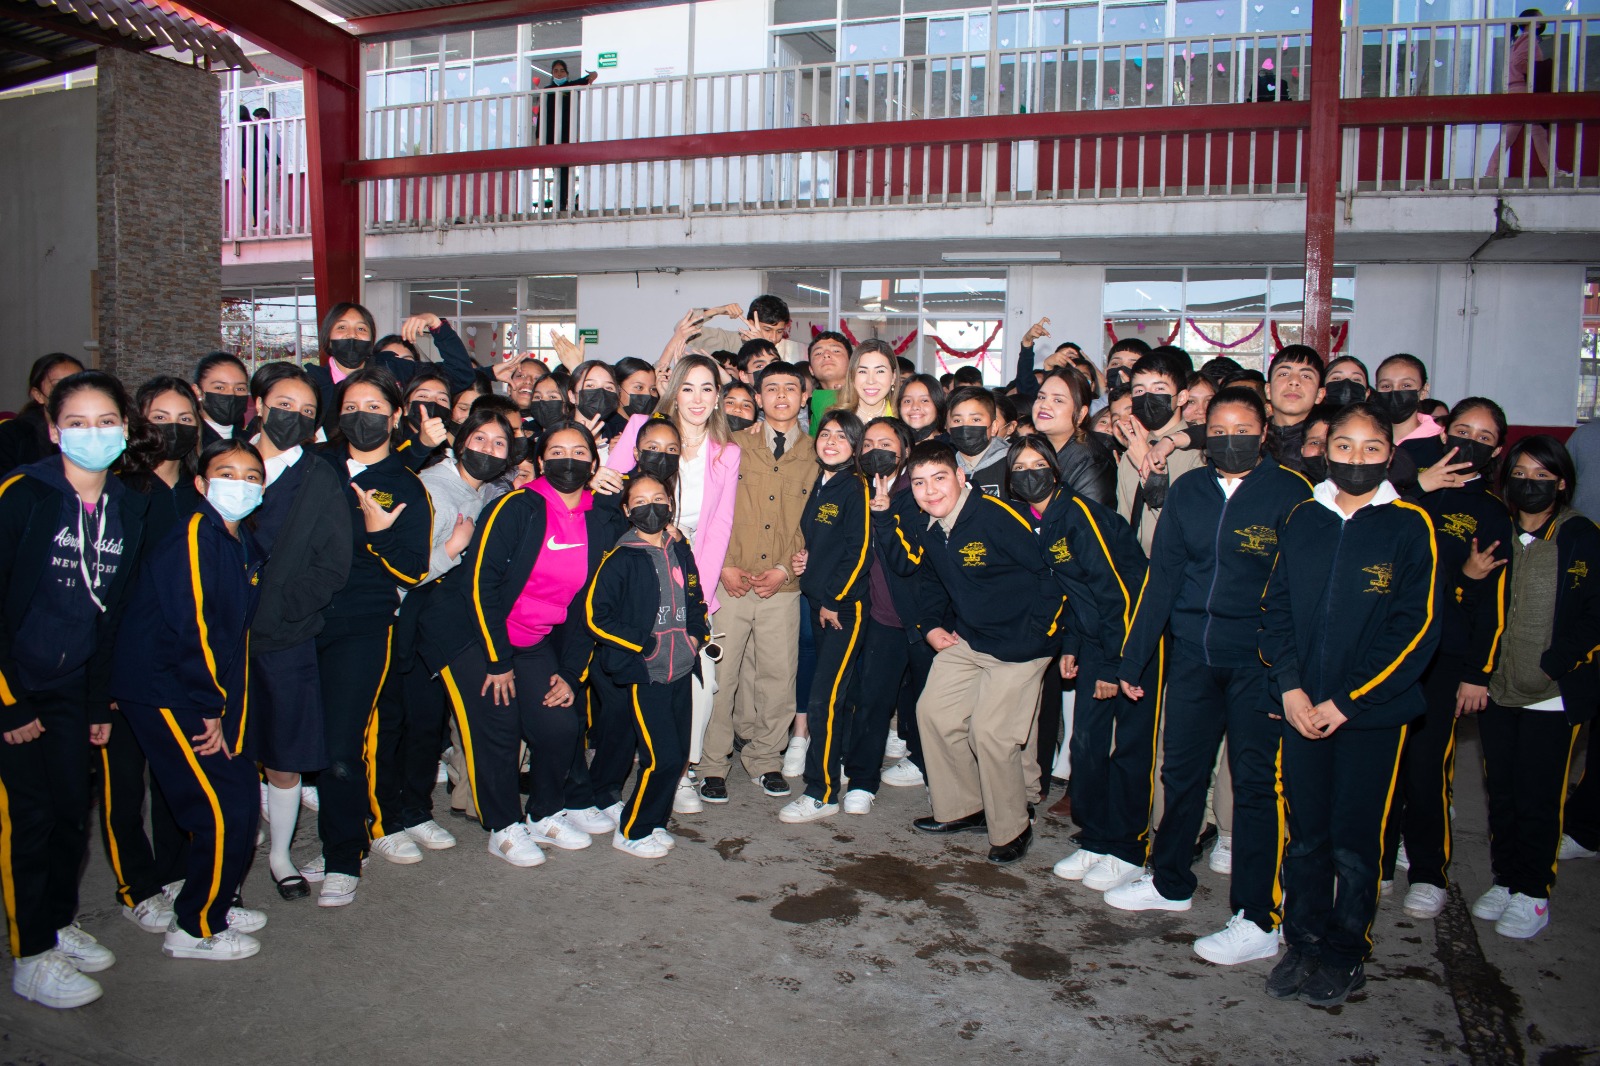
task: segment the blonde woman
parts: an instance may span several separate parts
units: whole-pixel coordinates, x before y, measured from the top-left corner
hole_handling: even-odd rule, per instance
[[[864,423],[878,417],[894,415],[893,396],[899,384],[897,358],[888,344],[875,338],[861,342],[850,359],[846,378],[830,409],[851,411]]]

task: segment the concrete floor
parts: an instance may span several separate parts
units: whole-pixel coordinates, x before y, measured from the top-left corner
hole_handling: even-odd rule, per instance
[[[620,854],[601,841],[583,853],[553,851],[544,867],[519,871],[488,856],[480,830],[448,818],[463,844],[406,868],[374,861],[355,905],[338,911],[278,900],[260,860],[246,884],[246,900],[270,913],[260,956],[231,966],[165,959],[157,938],[120,919],[98,840],[85,877],[82,924],[119,954],[99,1003],[61,1013],[0,997],[0,1063],[80,1064],[185,1063],[703,1063],[1000,1061],[1034,1063],[1538,1063],[1555,1066],[1600,1060],[1593,959],[1600,950],[1600,860],[1567,864],[1554,900],[1553,925],[1534,942],[1508,942],[1462,909],[1488,882],[1476,737],[1462,743],[1455,856],[1459,891],[1437,923],[1405,919],[1396,893],[1382,903],[1367,988],[1334,1011],[1272,1001],[1260,989],[1270,962],[1223,970],[1196,958],[1188,945],[1226,920],[1226,879],[1203,869],[1194,910],[1151,917],[1112,912],[1092,893],[1052,877],[1049,866],[1069,849],[1065,825],[1041,818],[1036,846],[1024,863],[1000,870],[985,863],[982,838],[929,839],[908,827],[926,809],[922,789],[886,789],[873,814],[809,826],[780,825],[775,801],[735,778],[733,803],[678,821],[679,850],[654,864]],[[305,816],[297,858],[315,855],[314,828]]]

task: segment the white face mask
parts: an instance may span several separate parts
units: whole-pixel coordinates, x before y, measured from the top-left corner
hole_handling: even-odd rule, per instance
[[[226,521],[240,521],[259,507],[263,499],[264,489],[259,483],[221,478],[207,479],[206,499]]]

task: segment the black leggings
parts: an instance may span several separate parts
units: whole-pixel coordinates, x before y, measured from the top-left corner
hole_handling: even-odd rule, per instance
[[[448,713],[443,687],[431,677],[419,657],[413,655],[409,662],[392,669],[379,700],[375,777],[375,789],[384,828],[390,833],[420,825],[433,818],[432,800]]]
[[[1548,899],[1555,880],[1568,778],[1579,726],[1571,725],[1563,711],[1535,711],[1500,706],[1492,701],[1478,719],[1489,809],[1490,855],[1494,884],[1536,899]]]
[[[387,834],[374,789],[379,696],[390,668],[391,627],[353,632],[330,628],[316,638],[324,708],[324,722],[329,765],[318,777],[320,804],[318,825],[327,872],[360,877],[360,864],[372,838]]]

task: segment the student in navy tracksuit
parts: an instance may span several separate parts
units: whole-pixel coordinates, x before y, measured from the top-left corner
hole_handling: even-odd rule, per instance
[[[1082,828],[1078,849],[1055,865],[1056,875],[1102,892],[1137,875],[1146,858],[1163,661],[1159,655],[1141,670],[1148,692],[1135,699],[1118,691],[1115,680],[1135,594],[1144,577],[1146,560],[1128,524],[1115,512],[1057,482],[1056,454],[1045,438],[1025,437],[1014,443],[1009,454],[1008,493],[1027,502],[1029,522],[1039,535],[1037,549],[1067,598],[1061,674],[1077,683],[1071,741],[1073,817]],[[1040,780],[1037,759],[1028,766],[1030,780]]]
[[[1488,686],[1499,656],[1508,604],[1510,574],[1502,567],[1479,582],[1462,571],[1475,549],[1490,551],[1497,560],[1510,558],[1513,528],[1505,505],[1494,491],[1491,470],[1502,449],[1507,426],[1504,413],[1494,401],[1479,397],[1460,401],[1447,418],[1446,466],[1470,461],[1470,472],[1450,476],[1450,484],[1420,497],[1433,523],[1440,564],[1435,602],[1441,625],[1439,649],[1422,680],[1427,711],[1408,728],[1399,781],[1387,828],[1383,875],[1385,892],[1394,878],[1397,856],[1402,843],[1408,858],[1409,889],[1402,905],[1407,916],[1423,919],[1435,918],[1444,907],[1452,847],[1451,814],[1457,717],[1483,711],[1489,699]]]
[[[354,371],[339,384],[333,401],[339,413],[334,436],[318,453],[344,481],[352,517],[352,560],[347,582],[323,611],[324,628],[316,637],[322,695],[328,768],[319,776],[319,828],[324,856],[301,871],[308,881],[322,880],[318,906],[335,907],[353,903],[369,841],[387,834],[374,790],[378,724],[378,699],[390,666],[392,633],[401,587],[414,587],[426,574],[430,560],[431,504],[422,484],[391,449],[403,411],[400,388],[386,370],[370,368]]]
[[[324,428],[331,437],[340,417],[335,395],[337,387],[351,374],[366,368],[383,369],[402,387],[429,365],[395,355],[389,351],[373,351],[376,334],[374,318],[367,308],[354,302],[339,302],[325,316],[319,328],[319,352],[323,361],[306,362],[303,368],[319,391]],[[412,343],[426,330],[433,339],[441,359],[441,367],[454,393],[473,386],[478,372],[467,350],[449,324],[430,312],[412,316],[402,326],[400,336]]]
[[[1369,404],[1345,407],[1330,424],[1327,449],[1329,476],[1285,524],[1266,593],[1259,649],[1284,715],[1282,773],[1290,834],[1283,865],[1286,954],[1266,981],[1269,995],[1332,1007],[1363,985],[1379,886],[1384,823],[1393,794],[1406,727],[1425,708],[1420,679],[1436,646],[1438,626],[1433,608],[1437,561],[1432,524],[1422,507],[1402,501],[1385,478],[1394,447],[1389,420]]]
[[[907,466],[920,512],[909,527],[895,525],[890,566],[908,575],[925,566],[944,592],[946,624],[928,629],[926,641],[938,651],[917,708],[933,814],[913,821],[914,828],[931,834],[986,830],[990,842],[989,861],[1003,865],[1023,859],[1032,840],[1026,780],[1028,742],[1035,723],[1041,676],[1058,649],[1063,598],[1043,560],[1032,527],[1011,506],[970,486],[959,468],[954,450],[944,442],[926,441],[912,449]]]
[[[1278,875],[1285,832],[1278,792],[1282,728],[1257,648],[1261,600],[1288,516],[1312,497],[1307,479],[1262,453],[1269,425],[1260,395],[1246,386],[1221,389],[1211,402],[1205,427],[1209,464],[1182,475],[1170,488],[1162,522],[1156,527],[1147,578],[1139,594],[1118,677],[1125,690],[1138,689],[1142,665],[1156,653],[1164,632],[1171,631],[1162,774],[1166,807],[1152,849],[1152,874],[1106,894],[1106,903],[1123,910],[1188,910],[1197,882],[1192,870],[1193,845],[1204,818],[1207,791],[1220,746],[1226,737],[1234,803],[1233,860],[1229,898],[1230,920],[1224,930],[1196,941],[1195,951],[1213,964],[1230,965],[1277,955],[1281,890]]]
[[[709,617],[692,552],[686,543],[666,532],[673,513],[673,491],[666,481],[637,469],[629,480],[623,504],[631,526],[595,570],[584,599],[584,619],[596,644],[595,657],[601,668],[628,693],[639,759],[638,776],[633,793],[621,806],[612,846],[626,853],[645,858],[662,858],[676,843],[666,828],[677,784],[688,762],[692,680],[700,669],[699,651],[710,637]]]
[[[243,521],[261,504],[266,470],[257,450],[244,441],[220,438],[203,449],[195,488],[205,495],[194,512],[145,554],[130,602],[140,621],[119,630],[110,688],[190,842],[186,874],[163,945],[167,956],[228,961],[252,957],[261,947],[247,932],[265,925],[265,915],[233,905],[254,850],[259,803],[259,779],[249,741],[248,631],[258,599],[262,554]]]
[[[1492,885],[1471,907],[1476,918],[1494,921],[1497,934],[1518,940],[1535,937],[1548,923],[1573,751],[1581,725],[1593,721],[1600,691],[1600,532],[1590,520],[1570,508],[1577,475],[1565,446],[1540,434],[1520,440],[1508,451],[1500,488],[1515,520],[1506,626],[1500,655],[1489,688],[1489,704],[1479,720],[1489,812]],[[1497,565],[1481,551],[1466,566],[1477,575]]]
[[[866,423],[859,466],[872,485],[872,554],[868,570],[869,605],[852,700],[854,721],[843,770],[850,784],[842,805],[845,814],[868,814],[880,784],[906,786],[923,785],[921,741],[916,727],[915,707],[935,655],[925,639],[926,583],[933,579],[921,570],[906,578],[887,564],[896,522],[910,525],[918,511],[903,464],[912,446],[913,430],[897,417],[881,416]],[[897,717],[899,734],[907,745],[908,755],[886,771],[883,767],[891,717]]]
[[[112,729],[108,680],[111,651],[143,540],[147,500],[106,473],[125,449],[129,400],[114,376],[85,370],[58,381],[46,405],[48,434],[62,452],[11,472],[0,483],[0,734],[0,871],[14,973],[13,990],[22,997],[55,1008],[76,1007],[100,997],[101,988],[86,972],[110,967],[115,957],[75,925],[79,881],[88,831],[91,746],[104,746]]]
[[[868,610],[868,570],[870,554],[871,490],[856,464],[862,433],[861,422],[852,412],[836,409],[823,416],[814,432],[817,461],[821,469],[802,514],[801,529],[806,546],[793,562],[810,612],[816,647],[816,666],[807,707],[810,744],[807,750],[804,793],[780,809],[779,819],[787,823],[808,823],[837,813],[843,795],[842,764],[852,731],[850,697],[861,649],[861,636]]]

